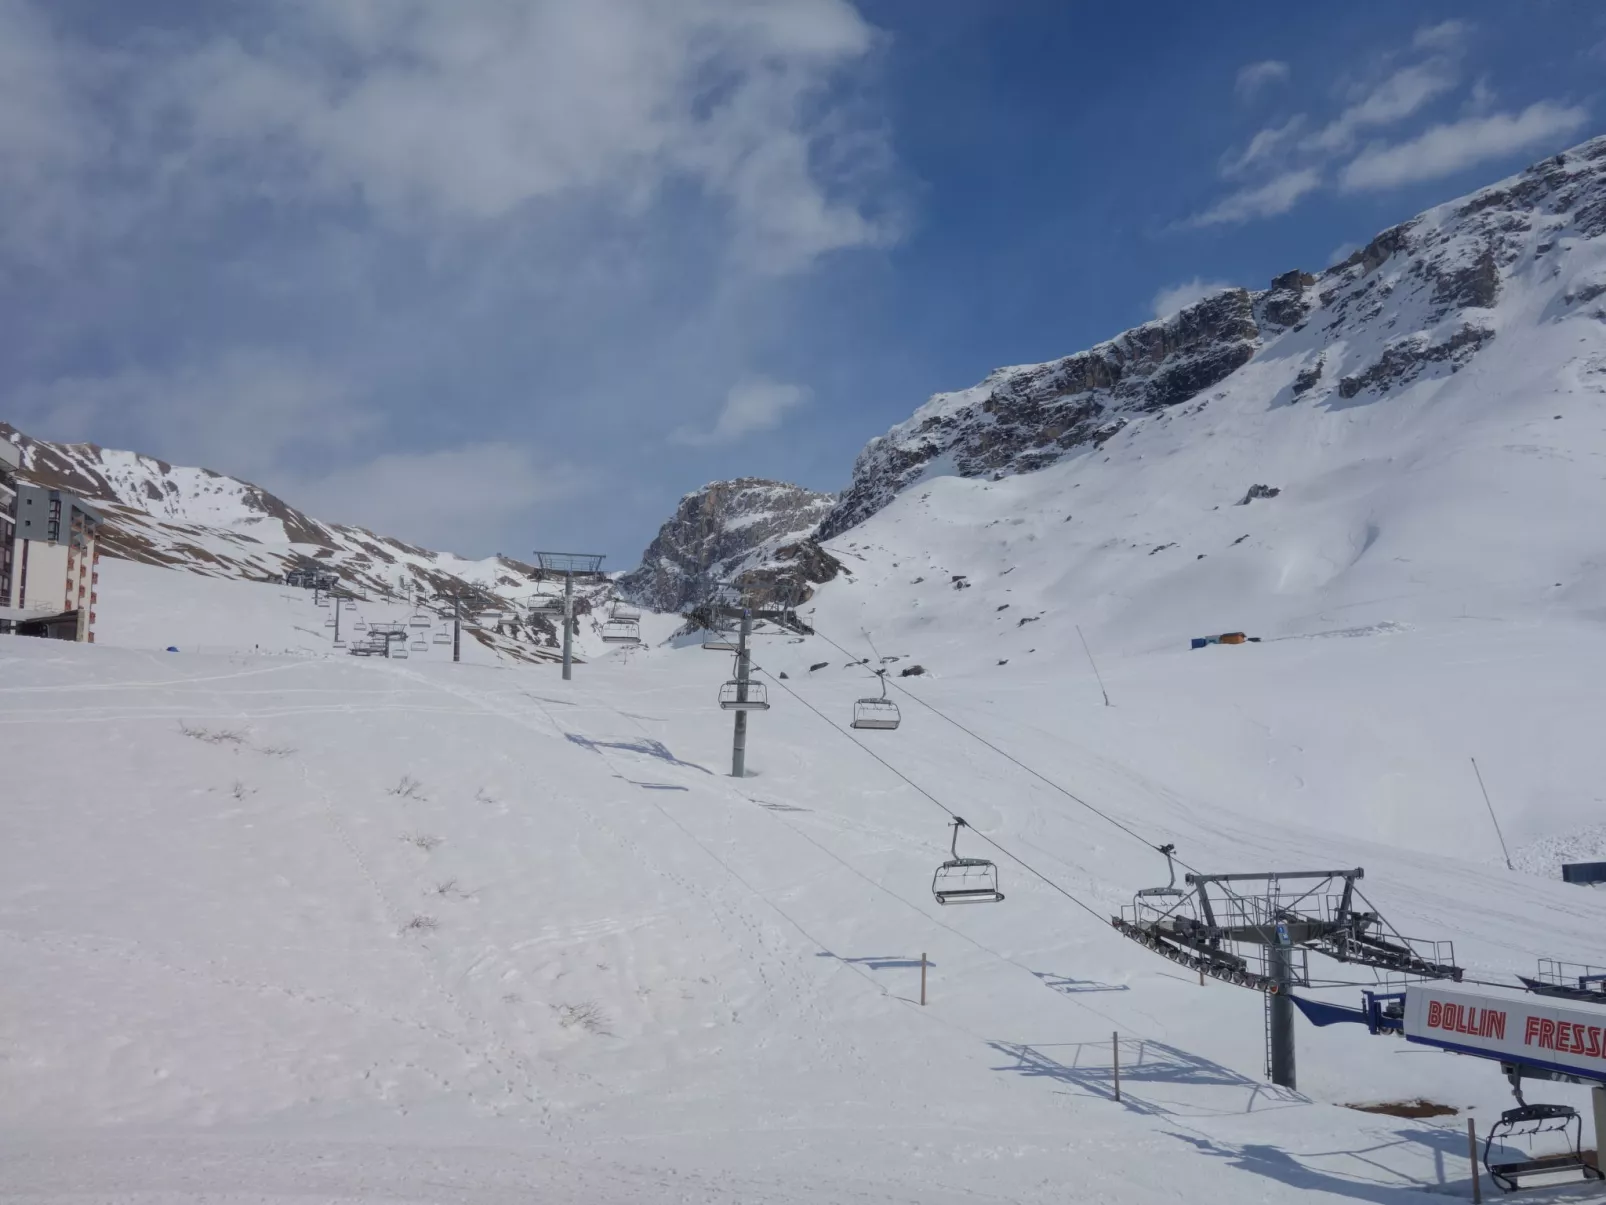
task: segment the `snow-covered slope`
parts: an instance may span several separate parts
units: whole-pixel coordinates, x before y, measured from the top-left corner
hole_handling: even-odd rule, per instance
[[[530,595],[530,565],[504,557],[471,560],[421,548],[359,528],[317,521],[255,485],[204,468],[177,466],[143,454],[84,444],[60,444],[34,439],[0,421],[0,436],[21,448],[24,474],[43,485],[70,490],[99,504],[109,517],[104,551],[122,559],[177,568],[202,575],[260,581],[281,578],[287,569],[308,561],[328,565],[350,588],[407,598],[447,590],[481,591],[501,602]]]
[[[619,578],[618,589],[627,596],[658,611],[680,611],[704,601],[718,584],[739,582],[752,587],[764,586],[785,599],[806,596],[809,585],[828,579],[836,570],[809,537],[836,502],[836,496],[808,490],[791,484],[753,478],[711,483],[683,497],[675,512],[644,552],[641,567]]]

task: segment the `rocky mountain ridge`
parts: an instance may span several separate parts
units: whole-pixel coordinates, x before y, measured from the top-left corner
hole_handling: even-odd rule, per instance
[[[971,389],[935,395],[906,420],[870,442],[856,459],[851,483],[820,527],[819,538],[832,538],[863,522],[901,492],[936,474],[995,478],[1044,468],[1072,456],[1091,455],[1132,422],[1182,408],[1208,406],[1217,389],[1255,362],[1294,359],[1300,367],[1295,381],[1266,396],[1267,406],[1295,404],[1340,407],[1364,396],[1380,397],[1422,378],[1457,373],[1499,334],[1496,308],[1510,274],[1546,262],[1557,276],[1567,272],[1568,246],[1606,233],[1606,141],[1604,136],[1542,161],[1515,176],[1383,231],[1362,249],[1319,274],[1290,270],[1261,290],[1227,288],[1165,319],[1143,324],[1085,351],[1041,364],[999,369]],[[1606,293],[1606,283],[1587,269],[1561,291],[1561,307],[1585,306]]]
[[[641,566],[617,580],[619,593],[655,611],[681,611],[700,603],[721,583],[740,582],[758,602],[806,599],[811,585],[834,578],[839,566],[811,537],[815,529],[836,504],[837,496],[757,477],[710,483],[686,495],[643,554]]]

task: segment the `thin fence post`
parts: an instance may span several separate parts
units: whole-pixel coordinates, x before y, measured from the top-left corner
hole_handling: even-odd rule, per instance
[[[927,956],[925,952],[922,952],[921,959],[921,969],[920,1002],[921,1006],[925,1006],[927,1002]]]
[[[1472,1200],[1476,1205],[1481,1202],[1481,1184],[1479,1170],[1475,1119],[1469,1116],[1467,1122],[1468,1147],[1472,1186]]]
[[[1118,1031],[1114,1031],[1112,1035],[1114,1098],[1116,1102],[1121,1102],[1120,1073],[1119,1044]]]

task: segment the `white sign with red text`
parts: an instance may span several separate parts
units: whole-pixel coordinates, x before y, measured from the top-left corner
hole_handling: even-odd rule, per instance
[[[1552,1068],[1585,1078],[1606,1081],[1606,1007],[1596,1007],[1586,1003],[1427,985],[1406,989],[1404,1032],[1408,1040],[1497,1057],[1505,1061]]]

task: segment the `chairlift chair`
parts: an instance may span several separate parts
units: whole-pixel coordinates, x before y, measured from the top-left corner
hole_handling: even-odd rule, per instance
[[[879,697],[873,696],[856,700],[851,728],[858,729],[896,730],[902,721],[900,711],[896,703],[887,697],[885,670],[876,670],[883,691]]]
[[[344,602],[344,609],[348,612],[353,612],[357,610],[356,601],[349,599]]]
[[[366,631],[368,628],[368,624],[360,615],[353,625],[354,630],[359,631]]]
[[[719,696],[720,707],[725,710],[745,711],[769,709],[766,686],[760,682],[750,681],[745,684],[733,679],[722,685]],[[741,696],[745,685],[745,698]]]
[[[391,645],[389,652],[390,659],[408,659],[408,645],[404,642],[397,642]]]
[[[338,638],[333,641],[333,648],[337,649],[345,649],[347,646],[347,641],[342,638]]]
[[[603,623],[601,638],[605,643],[640,644],[639,623],[638,619],[611,618]]]
[[[422,637],[422,635],[417,635],[411,642],[410,647],[411,651],[418,652],[423,652],[428,650],[428,644]]]
[[[327,627],[332,628],[336,626],[336,620],[332,613],[331,615],[327,616],[324,622],[324,626]]]
[[[952,822],[951,858],[940,865],[934,874],[932,885],[933,894],[939,904],[964,903],[990,903],[1002,901],[1005,897],[998,889],[998,876],[996,864],[986,859],[960,857],[957,853],[957,836],[959,829],[968,826],[962,818],[955,816]]]
[[[712,651],[731,652],[739,651],[738,635],[725,630],[711,629],[705,629],[702,645],[703,649]]]
[[[639,609],[621,600],[615,599],[611,605],[610,612],[610,620],[638,621],[642,615]]]
[[[1585,1160],[1581,1147],[1581,1121],[1577,1110],[1566,1104],[1523,1104],[1502,1112],[1500,1120],[1492,1125],[1487,1135],[1483,1152],[1483,1162],[1490,1176],[1504,1192],[1516,1191],[1524,1177],[1576,1172],[1580,1181],[1606,1178],[1602,1171]],[[1568,1149],[1562,1152],[1499,1162],[1490,1160],[1496,1144],[1515,1138],[1531,1140],[1541,1134],[1560,1134]]]
[[[436,632],[433,637],[433,643],[437,645],[448,645],[452,643],[452,637],[449,631],[443,629]]]
[[[428,616],[421,612],[416,612],[408,619],[408,626],[414,628],[427,628],[431,626],[431,622]]]

